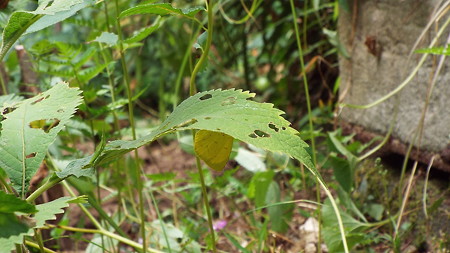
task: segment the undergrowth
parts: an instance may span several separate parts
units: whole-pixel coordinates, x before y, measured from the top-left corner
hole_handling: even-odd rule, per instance
[[[339,84],[337,65],[338,54],[349,57],[337,38],[336,23],[338,15],[349,15],[351,1],[238,1],[173,1],[169,2],[116,0],[112,1],[75,0],[33,1],[7,1],[0,16],[3,31],[0,53],[0,204],[0,252],[50,252],[63,251],[115,252],[301,252],[312,247],[319,252],[349,252],[354,250],[368,252],[404,251],[410,245],[432,251],[445,251],[450,243],[445,230],[435,234],[435,215],[443,219],[442,206],[448,190],[431,190],[429,196],[402,189],[422,189],[421,181],[413,172],[407,184],[395,185],[397,180],[380,161],[370,158],[389,138],[392,127],[386,137],[362,144],[335,125]],[[447,54],[442,47],[420,52]],[[432,240],[417,238],[423,232]],[[406,172],[402,171],[400,182],[406,177]],[[303,224],[318,224],[309,229]]]

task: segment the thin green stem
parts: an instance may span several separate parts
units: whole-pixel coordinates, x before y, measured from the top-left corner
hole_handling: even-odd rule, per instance
[[[77,205],[80,207],[80,208],[94,225],[96,227],[99,229],[103,229],[103,228],[99,222],[93,216],[87,209],[84,205],[80,204]],[[66,181],[62,181],[62,184],[72,197],[76,197],[77,196],[72,190],[68,183]]]
[[[0,182],[1,186],[2,186],[6,189],[8,193],[13,193],[14,191],[12,187],[6,182],[5,178],[1,175],[0,176]]]
[[[136,133],[134,116],[133,107],[133,103],[130,79],[126,62],[123,44],[123,38],[122,29],[120,24],[119,11],[119,7],[118,0],[115,0],[116,16],[116,27],[119,39],[119,47],[120,59],[122,67],[127,98],[128,100],[128,113],[132,135],[133,140],[137,139],[136,138]],[[137,190],[139,201],[139,211],[140,215],[141,223],[140,222],[141,235],[143,242],[143,252],[145,253],[147,248],[147,244],[145,228],[145,219],[143,191],[143,185],[141,179],[141,172],[139,160],[137,150],[135,150],[134,153],[136,165],[135,168],[135,173],[137,176]]]
[[[316,153],[315,138],[314,133],[313,118],[309,93],[309,88],[308,81],[306,76],[304,59],[303,58],[303,53],[298,25],[297,22],[297,15],[295,10],[295,6],[293,0],[290,0],[291,9],[292,11],[294,28],[296,37],[296,41],[298,49],[301,70],[301,74],[303,81],[304,87],[307,106],[309,127],[311,143],[312,155],[312,159],[315,167],[317,163]],[[319,179],[315,177],[316,183],[316,198],[317,202],[321,202],[320,191],[320,187],[318,183]],[[318,241],[318,252],[320,253],[321,251],[322,238],[321,233],[321,226],[319,226]],[[321,208],[322,207],[318,206],[318,221],[320,225],[322,218],[321,215]]]
[[[103,229],[93,229],[77,228],[68,226],[58,225],[48,225],[50,224],[46,225],[51,228],[58,228],[63,229],[67,231],[70,231],[84,233],[90,233],[103,235],[116,240],[120,242],[130,246],[140,251],[144,250],[142,245],[122,236],[115,234]],[[162,253],[164,252],[155,249],[149,248],[145,250],[152,253]]]
[[[196,76],[202,65],[205,60],[207,59],[212,42],[214,22],[213,21],[213,0],[208,0],[206,4],[207,4],[208,22],[207,38],[205,47],[201,56],[199,60],[195,66],[193,71],[191,75],[190,84],[190,96],[193,96],[197,91],[195,83]],[[209,228],[211,236],[212,246],[213,253],[217,252],[215,239],[215,235],[213,227],[212,216],[209,204],[208,195],[206,186],[204,178],[203,170],[201,165],[200,158],[196,155],[196,165],[199,173],[202,191],[203,200],[205,208],[207,215]],[[195,129],[192,132],[194,139],[195,137]]]
[[[5,83],[2,72],[0,70],[0,82],[2,90],[2,94],[5,95],[9,94],[8,93],[8,91],[7,91]]]
[[[43,243],[42,236],[40,229],[34,229],[35,233],[35,238],[38,244],[40,252],[42,253],[45,252]]]
[[[31,247],[38,249],[40,249],[40,246],[37,244],[28,240],[25,240],[25,244]],[[44,247],[43,250],[43,252],[48,253],[57,253],[57,252]]]
[[[195,66],[193,71],[191,75],[190,86],[190,94],[191,96],[196,93],[197,93],[197,91],[195,83],[196,76],[204,62],[207,58],[209,54],[210,48],[212,43],[213,33],[214,22],[213,21],[213,0],[208,0],[207,3],[208,24],[208,28],[207,33],[208,31],[205,47],[203,50],[203,53]]]
[[[424,184],[422,201],[423,205],[423,210],[425,218],[426,219],[428,219],[427,206],[427,192],[429,176],[434,160],[436,156],[435,154],[431,159],[429,163],[427,168],[425,180]]]
[[[44,192],[46,191],[60,182],[64,180],[65,179],[60,178],[55,175],[54,175],[48,179],[46,183],[45,183],[30,195],[26,200],[26,201],[30,203],[32,202]]]
[[[153,191],[150,191],[149,193],[156,211],[163,233],[168,249],[169,253],[171,253],[172,252],[168,238],[167,233],[165,228],[165,224],[162,216],[159,210],[156,200],[154,196]]]
[[[188,48],[187,48],[183,57],[181,65],[175,83],[175,99],[173,104],[173,108],[175,108],[178,103],[178,101],[180,97],[180,91],[183,75],[184,72],[189,59],[191,54],[191,50],[192,46],[197,38],[195,35],[199,32],[202,26],[198,26],[192,34],[192,37],[189,44]]]
[[[196,165],[198,169],[202,191],[203,200],[207,215],[208,223],[209,228],[211,236],[211,241],[212,249],[214,253],[217,252],[215,238],[215,234],[213,226],[211,210],[209,205],[208,194],[205,182],[203,171],[201,164],[200,159],[197,155],[196,157]],[[193,131],[193,136],[195,136],[195,131]]]
[[[411,173],[409,182],[408,183],[406,191],[403,198],[401,199],[403,199],[397,222],[395,228],[394,237],[393,235],[393,240],[394,242],[398,234],[399,229],[402,219],[403,215],[409,196],[414,177],[418,162],[416,161],[414,164],[413,169]]]

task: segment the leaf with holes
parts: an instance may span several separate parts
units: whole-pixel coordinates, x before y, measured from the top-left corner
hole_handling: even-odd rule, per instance
[[[148,135],[132,141],[119,140],[108,143],[103,151],[94,162],[86,160],[74,160],[66,169],[70,167],[71,171],[79,170],[115,160],[125,153],[150,143],[163,135],[177,131],[191,129],[206,130],[223,133],[234,138],[273,152],[281,152],[290,155],[305,165],[317,178],[323,182],[322,178],[312,163],[310,156],[306,150],[307,144],[298,136],[298,131],[289,127],[290,123],[280,116],[284,112],[274,108],[272,104],[255,102],[250,100],[255,94],[233,89],[229,90],[215,90],[203,92],[190,97],[181,103],[165,121],[155,130]]]
[[[13,186],[23,198],[28,189],[30,179],[36,172],[45,156],[49,145],[55,140],[56,136],[72,116],[81,100],[78,89],[70,88],[64,83],[59,83],[49,90],[32,98],[17,103],[11,106],[2,108],[0,113],[3,118],[0,139],[0,166],[6,173],[10,179]]]
[[[225,166],[229,158],[231,151],[233,143],[233,137],[223,133],[210,131],[206,130],[199,130],[195,135],[194,148],[196,153],[208,166],[217,171],[221,171]]]

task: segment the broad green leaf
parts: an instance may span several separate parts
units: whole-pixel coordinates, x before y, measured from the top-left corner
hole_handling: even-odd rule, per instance
[[[6,173],[10,179],[13,186],[23,198],[28,189],[30,179],[34,175],[45,156],[49,145],[54,141],[58,133],[65,125],[72,116],[81,100],[79,95],[80,91],[75,88],[69,88],[67,84],[63,83],[59,83],[49,90],[41,94],[34,97],[15,104],[13,107],[3,108],[0,113],[4,118],[2,122],[2,127],[0,139],[0,166]]]
[[[206,130],[200,130],[195,134],[195,138],[194,145],[195,152],[208,166],[217,171],[222,171],[228,161],[231,151],[233,143],[233,137],[223,133],[210,131]]]
[[[0,51],[0,59],[2,59],[7,52],[12,46],[22,35],[38,31],[52,25],[64,20],[69,17],[74,15],[77,12],[83,8],[94,3],[94,0],[54,0],[50,6],[48,6],[49,1],[42,1],[39,7],[34,12],[18,11],[14,12],[10,17],[7,24],[4,29],[2,35],[2,43]]]
[[[30,204],[24,200],[21,199],[12,194],[8,194],[3,191],[0,191],[0,213],[12,213],[16,212],[29,213],[34,213],[37,211],[34,205]]]
[[[119,158],[123,154],[147,144],[164,135],[176,131],[192,129],[207,130],[226,134],[234,138],[266,150],[285,153],[303,163],[318,179],[324,182],[312,163],[310,156],[305,149],[308,145],[298,136],[298,131],[290,127],[290,123],[280,116],[284,112],[274,108],[272,104],[255,102],[250,100],[255,94],[232,89],[230,90],[215,90],[202,92],[190,97],[181,103],[165,121],[155,130],[143,137],[133,141],[127,141],[119,140],[108,143],[102,153],[92,166],[112,161]],[[72,170],[87,168],[89,162],[76,160],[77,165],[71,166]]]
[[[167,3],[158,3],[154,4],[141,4],[130,8],[122,12],[119,17],[121,18],[133,15],[145,14],[168,15],[179,15],[184,16],[189,18],[193,18],[196,14],[205,9],[202,7],[196,7],[183,10],[178,8],[174,8],[171,4]]]
[[[448,45],[445,47],[440,47],[426,48],[415,50],[415,53],[423,53],[427,54],[442,55],[450,55],[450,44],[446,44]]]

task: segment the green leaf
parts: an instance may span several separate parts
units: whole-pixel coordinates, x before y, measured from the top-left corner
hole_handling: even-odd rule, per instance
[[[33,236],[34,232],[33,228],[42,228],[47,220],[57,219],[55,215],[64,212],[63,208],[68,207],[68,203],[85,203],[85,196],[75,197],[76,198],[68,197],[63,197],[47,203],[35,206],[37,211],[35,215],[32,219],[26,217],[20,218],[24,221],[19,220],[17,216],[13,214],[4,213],[0,213],[0,252],[10,252],[15,248],[15,244],[22,244],[25,236]],[[28,220],[30,224],[35,222],[35,226],[30,226],[23,222]]]
[[[450,44],[446,44],[448,45],[444,47],[441,47],[426,48],[415,50],[415,53],[423,53],[427,54],[442,55],[450,55]]]
[[[115,33],[106,32],[102,32],[102,34],[93,40],[100,43],[104,43],[111,47],[112,46],[116,45],[116,44],[118,40],[118,35],[114,34]]]
[[[271,229],[279,233],[285,233],[289,227],[289,221],[292,217],[293,205],[291,204],[285,204],[281,205],[276,205],[267,207],[270,219],[271,225]],[[275,181],[271,181],[265,197],[265,201],[267,205],[279,203],[281,199],[280,189],[278,185]]]
[[[127,39],[123,42],[129,44],[139,42],[146,38],[160,27],[160,23],[159,22],[155,22],[157,23],[148,27],[145,27],[133,33],[132,37],[131,37]]]
[[[108,143],[102,153],[92,166],[112,161],[119,158],[123,154],[147,144],[166,134],[182,130],[194,129],[207,130],[224,133],[234,138],[251,144],[257,147],[271,151],[285,153],[303,163],[320,181],[324,182],[312,163],[310,156],[306,150],[308,146],[298,135],[298,131],[290,127],[290,123],[280,116],[283,112],[274,108],[272,104],[266,103],[258,103],[250,100],[255,94],[232,89],[230,90],[215,90],[202,92],[190,97],[181,103],[173,112],[156,130],[145,136],[133,141],[127,141],[119,140]],[[72,170],[85,168],[90,164],[78,160],[77,167],[71,167]]]
[[[30,204],[24,200],[21,199],[12,194],[8,194],[3,191],[0,191],[0,213],[4,214],[5,213],[12,213],[16,212],[29,213],[34,213],[37,211],[34,205]]]
[[[337,225],[338,224],[336,216],[329,199],[326,199],[322,208],[323,229],[322,230],[324,240],[328,248],[329,252],[343,252],[342,240],[339,229]],[[365,234],[364,231],[372,226],[370,224],[361,222],[355,219],[347,213],[342,210],[340,210],[342,220],[345,230],[347,241],[349,249],[350,249],[360,242],[364,238]]]
[[[15,104],[9,111],[5,107],[0,112],[4,119],[2,122],[2,130],[0,138],[0,166],[6,173],[11,180],[12,185],[23,198],[28,189],[30,179],[36,172],[46,154],[48,147],[55,139],[58,133],[64,126],[72,116],[81,100],[79,95],[80,91],[75,88],[69,88],[67,84],[63,83],[59,83],[49,90],[34,97]]]
[[[85,196],[81,196],[79,197],[62,197],[53,201],[42,204],[36,206],[37,212],[34,217],[36,224],[33,228],[42,228],[47,220],[52,220],[56,219],[56,214],[64,213],[63,208],[68,207],[70,203],[85,203],[86,201]]]
[[[22,244],[25,235],[31,236],[34,234],[33,230],[29,228],[26,224],[20,221],[17,216],[11,213],[0,213],[0,252],[11,252],[15,248],[15,244]]]
[[[41,11],[39,8],[35,11],[33,13],[37,15],[43,15],[26,30],[25,34],[32,33],[38,31],[62,21],[74,15],[82,9],[94,4],[96,2],[93,0],[55,0],[50,6]]]
[[[0,51],[0,59],[2,59],[7,52],[18,39],[23,35],[38,31],[52,25],[64,20],[73,15],[80,10],[95,2],[92,0],[54,0],[50,6],[48,6],[49,1],[42,1],[39,7],[33,12],[17,11],[12,14],[9,19],[8,22],[3,31],[2,38],[2,43]]]
[[[154,14],[163,16],[164,15],[179,15],[184,16],[189,18],[193,18],[196,14],[205,9],[202,7],[196,7],[183,10],[178,8],[174,8],[171,4],[167,3],[158,3],[154,4],[141,4],[130,8],[122,12],[119,17],[121,18],[133,15],[144,14]]]
[[[247,196],[250,198],[254,198],[256,207],[258,207],[265,206],[267,202],[266,201],[266,196],[270,185],[275,174],[272,170],[268,171],[256,173],[255,173],[249,185],[248,191],[247,192]]]
[[[346,58],[349,58],[350,56],[345,46],[340,41],[338,36],[337,31],[335,31],[324,28],[323,31],[323,32],[327,37],[329,42],[338,49],[339,53]]]

